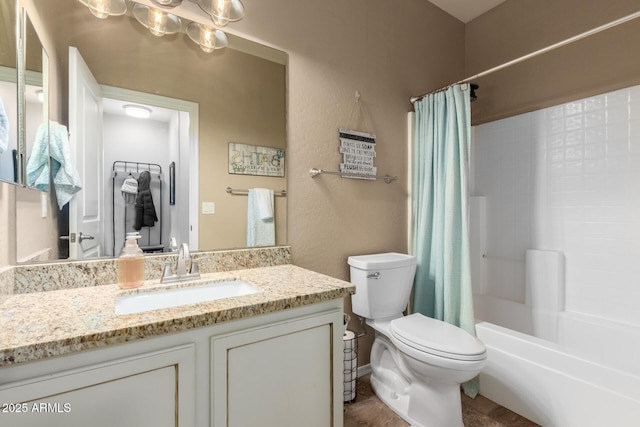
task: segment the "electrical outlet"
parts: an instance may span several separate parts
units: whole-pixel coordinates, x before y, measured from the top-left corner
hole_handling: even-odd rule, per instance
[[[215,203],[213,202],[203,202],[202,205],[202,214],[215,214]]]

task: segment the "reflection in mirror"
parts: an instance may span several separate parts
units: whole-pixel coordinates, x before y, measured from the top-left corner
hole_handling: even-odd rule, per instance
[[[8,0],[0,2],[0,181],[13,183],[17,183],[17,136],[18,122],[16,48],[17,44],[16,33],[16,0]]]
[[[47,88],[48,76],[48,58],[39,37],[27,12],[24,11],[24,23],[25,27],[24,34],[24,91],[20,88],[20,93],[24,100],[23,120],[24,132],[24,149],[26,161],[25,182],[28,187],[49,192],[49,143],[48,120],[48,92]]]
[[[149,189],[157,219],[141,226],[142,244],[149,251],[167,251],[171,241],[188,242],[192,249],[205,250],[247,247],[247,195],[233,195],[226,192],[227,186],[238,189],[267,188],[280,191],[286,188],[286,177],[229,173],[229,143],[274,148],[283,152],[286,146],[286,54],[230,35],[228,48],[206,53],[184,33],[185,19],[181,32],[157,38],[131,16],[131,9],[124,15],[98,20],[80,2],[73,0],[32,0],[46,30],[46,46],[55,46],[49,66],[56,79],[51,81],[51,103],[62,110],[51,119],[68,126],[73,168],[78,172],[82,189],[73,195],[59,213],[60,258],[118,256],[125,232],[136,230],[135,202],[131,203],[125,180],[131,176],[140,186],[142,171],[149,170]],[[275,244],[286,244],[286,197],[274,197]],[[136,104],[151,111],[147,119],[125,116],[124,104]],[[96,111],[95,117],[77,116],[77,111]],[[175,163],[175,179],[169,179],[170,163]],[[202,11],[202,24],[211,19]],[[170,204],[169,194],[175,194],[175,204]],[[170,12],[180,15],[181,5]],[[255,158],[248,156],[246,162],[256,162]],[[79,98],[78,93],[91,94]]]

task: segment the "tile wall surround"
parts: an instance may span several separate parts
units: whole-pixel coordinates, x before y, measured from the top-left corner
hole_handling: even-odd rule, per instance
[[[486,285],[488,293],[518,302],[524,302],[525,288],[524,254],[526,249],[536,248],[563,251],[566,261],[565,309],[633,327],[640,327],[640,214],[640,85],[481,125],[474,127],[472,183],[472,195],[486,196],[487,205],[486,218]]]
[[[11,266],[0,273],[0,303],[3,297],[15,293],[29,293],[81,287],[88,287],[109,284],[117,282],[117,258],[96,260],[61,262]],[[241,249],[193,253],[192,257],[197,260],[200,273],[208,273],[289,264],[291,263],[291,249],[287,245],[278,247]],[[174,262],[178,254],[146,255],[145,260],[145,279],[160,279],[163,269],[163,261],[168,260]]]

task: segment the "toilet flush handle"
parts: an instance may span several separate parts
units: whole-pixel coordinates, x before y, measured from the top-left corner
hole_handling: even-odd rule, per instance
[[[376,279],[376,280],[380,278],[380,272],[375,272],[375,273],[367,275],[367,278]]]

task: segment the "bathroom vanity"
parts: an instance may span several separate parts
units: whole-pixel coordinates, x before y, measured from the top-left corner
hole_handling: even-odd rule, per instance
[[[304,419],[304,426],[342,426],[342,362],[343,298],[354,292],[354,285],[288,264],[206,273],[201,276],[207,283],[240,279],[253,285],[259,292],[194,304],[123,315],[115,314],[116,300],[124,294],[113,284],[5,296],[0,311],[0,424],[16,426],[57,426],[91,425],[96,426],[130,425],[134,426],[298,426]],[[150,279],[139,292],[151,294],[167,287]],[[199,286],[193,283],[170,286]]]

